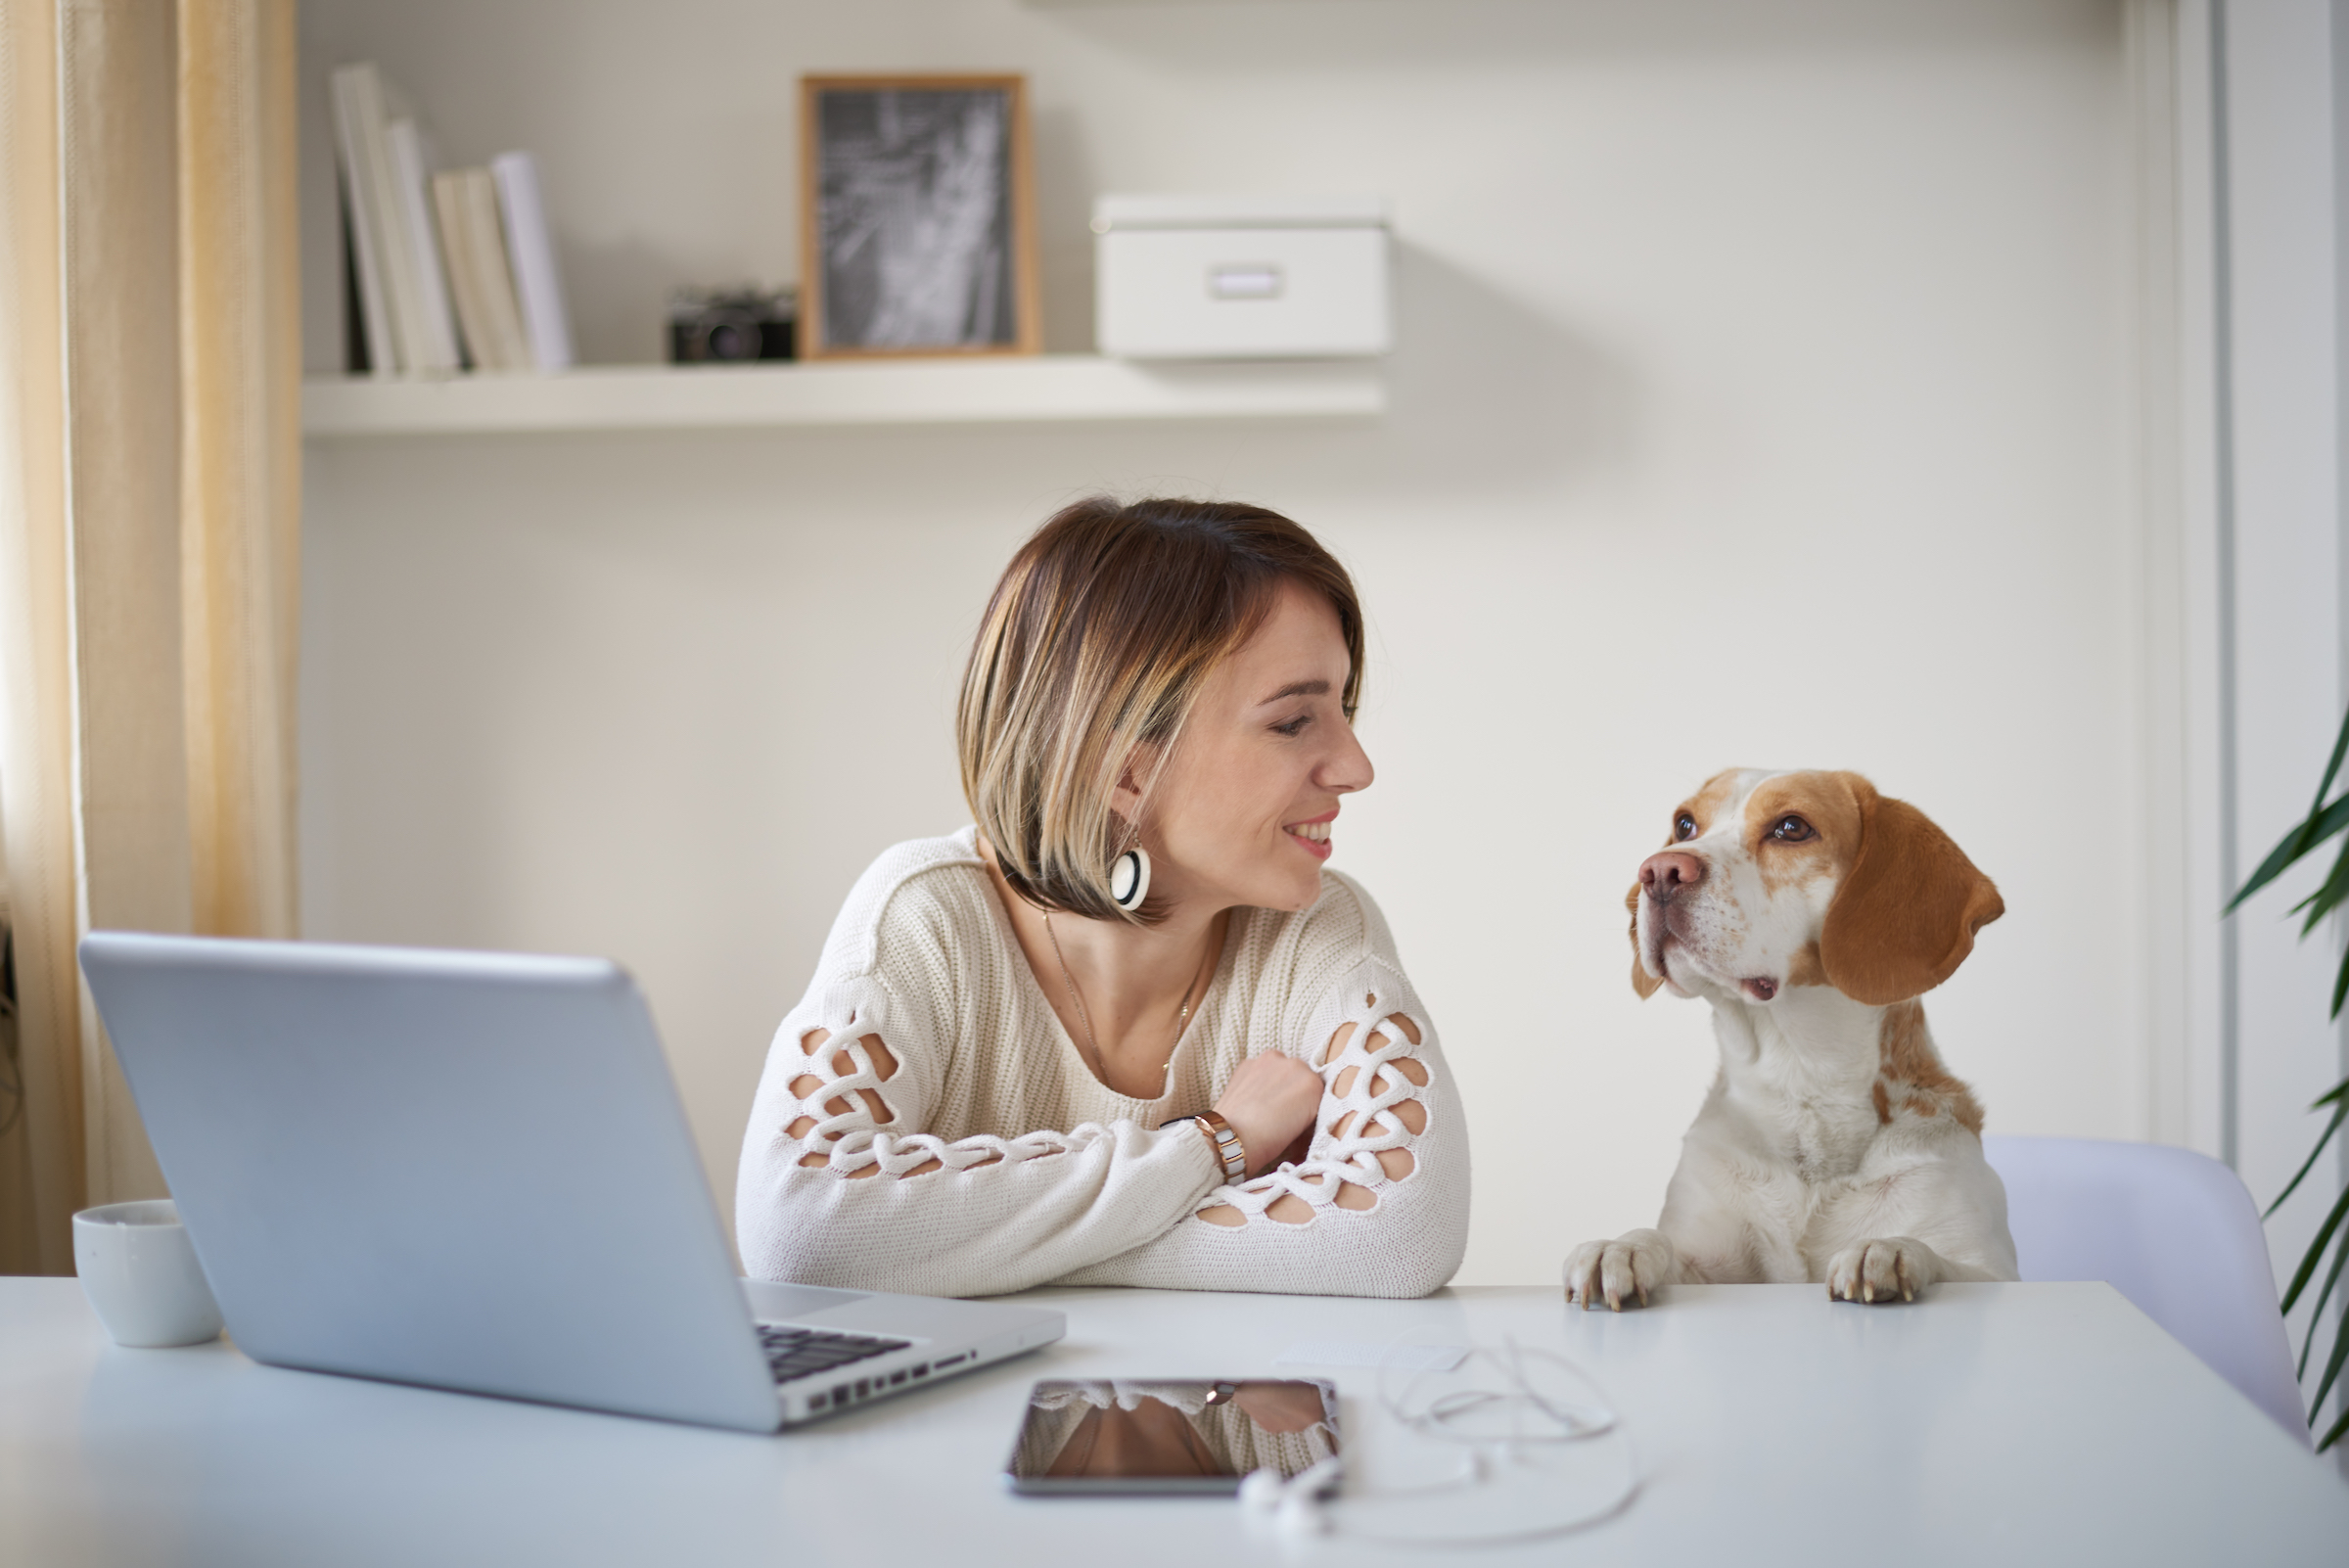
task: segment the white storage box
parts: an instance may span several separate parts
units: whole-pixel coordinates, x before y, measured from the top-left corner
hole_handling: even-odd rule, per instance
[[[1258,358],[1377,355],[1390,349],[1386,208],[1379,198],[1225,198],[1105,196],[1095,202],[1097,348],[1105,355],[1128,358]]]

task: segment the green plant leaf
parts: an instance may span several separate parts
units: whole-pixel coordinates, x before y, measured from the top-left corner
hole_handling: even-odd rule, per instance
[[[2258,868],[2223,909],[2222,914],[2230,913],[2322,842],[2349,826],[2349,795],[2345,795],[2286,833]]]
[[[2341,851],[2325,879],[2318,889],[2292,907],[2288,913],[2309,912],[2301,930],[2302,939],[2308,935],[2342,902],[2345,895],[2349,895],[2349,840],[2344,840]]]
[[[2345,1362],[2349,1362],[2349,1331],[2336,1333],[2323,1378],[2310,1401],[2309,1424],[2313,1427],[2316,1415],[2340,1373]]]
[[[2349,713],[2345,713],[2343,723],[2322,779],[2315,792],[2310,814],[2314,817],[2349,753]]]
[[[2344,1104],[2333,1116],[2307,1160],[2283,1190],[2262,1215],[2263,1221],[2272,1217],[2289,1197],[2313,1168],[2326,1149],[2333,1135],[2349,1117],[2349,1104]],[[2338,1095],[2338,1088],[2332,1094],[2318,1102],[2318,1106]],[[2343,1087],[2349,1087],[2349,1081],[2344,1081]]]
[[[2331,1427],[2317,1445],[2316,1452],[2322,1453],[2327,1451],[2345,1435],[2349,1435],[2349,1411],[2345,1411],[2341,1418]]]
[[[2349,1098],[2349,1079],[2345,1079],[2341,1083],[2313,1102],[2310,1107],[2311,1111],[2321,1109],[2326,1105]]]
[[[2331,1210],[2293,1277],[2281,1301],[2280,1311],[2288,1314],[2312,1275],[2332,1236],[2349,1211],[2349,1188],[2345,1188]],[[2342,1342],[2349,1345],[2349,1334],[2343,1334]]]
[[[2310,1353],[2321,1324],[2325,1308],[2342,1272],[2344,1262],[2349,1262],[2349,1231],[2344,1231],[2336,1248],[2334,1260],[2312,1310],[2311,1321],[2304,1339],[2304,1345],[2296,1366],[2296,1381],[2304,1379]]]

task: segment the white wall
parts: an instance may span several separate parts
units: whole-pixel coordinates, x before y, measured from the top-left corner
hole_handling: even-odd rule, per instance
[[[2349,86],[2337,78],[2344,6],[2326,0],[2228,0],[2225,12],[2228,309],[2233,501],[2229,533],[2234,578],[2234,731],[2236,807],[2232,824],[2238,875],[2247,875],[2307,809],[2341,717],[2343,695],[2340,321],[2338,98]],[[2324,1124],[2306,1108],[2345,1073],[2341,1035],[2326,1018],[2339,948],[2330,931],[2303,940],[2291,908],[2319,885],[2335,848],[2331,846],[2244,906],[2234,933],[2238,952],[2234,1042],[2238,1076],[2231,1154],[2263,1208],[2300,1169]],[[2287,1279],[2340,1190],[2341,1161],[2327,1161],[2268,1225],[2280,1285]],[[2305,1301],[2292,1315],[2295,1346],[2309,1319]]]
[[[1653,0],[1544,4],[1007,5],[999,0],[872,0],[855,6],[311,0],[303,8],[310,362],[333,363],[336,302],[324,71],[373,57],[423,105],[451,160],[536,148],[587,353],[651,358],[665,285],[793,272],[794,75],[805,69],[1018,68],[1034,81],[1051,346],[1082,349],[1090,309],[1086,204],[1096,190],[1384,190],[1399,212],[1401,340],[1383,422],[411,440],[311,446],[307,464],[304,916],[312,936],[606,951],[630,964],[653,996],[721,1202],[768,1031],[804,984],[839,896],[881,846],[960,824],[948,731],[952,681],[984,594],[1018,536],[1063,500],[1097,486],[1244,496],[1291,511],[1358,570],[1374,632],[1363,732],[1381,778],[1348,813],[1339,857],[1380,896],[1461,1079],[1475,1138],[1478,1193],[1465,1282],[1549,1281],[1570,1242],[1649,1222],[1713,1062],[1697,1005],[1633,998],[1621,897],[1681,793],[1725,763],[1855,766],[1927,808],[2000,880],[2011,911],[1931,1004],[1938,1035],[2000,1130],[2142,1135],[2144,945],[2107,911],[2142,896],[2130,388],[2127,121],[2118,7],[2085,0]]]

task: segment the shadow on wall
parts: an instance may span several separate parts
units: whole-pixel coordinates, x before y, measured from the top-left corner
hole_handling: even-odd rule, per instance
[[[1093,198],[1106,184],[1092,163],[1082,115],[1073,109],[1049,107],[1031,101],[1038,271],[1044,350],[1053,353],[1090,353],[1094,347],[1094,238],[1089,228]]]
[[[665,361],[665,309],[668,290],[681,284],[730,282],[693,277],[691,267],[634,236],[608,244],[586,244],[559,237],[559,257],[580,364],[620,364]]]
[[[1618,0],[1454,0],[1444,6],[1261,3],[1245,7],[1245,68],[1262,71],[1389,69],[1398,58],[1425,67],[1511,65],[1531,57],[1664,54],[1728,56],[1871,48],[1999,49],[2022,34],[2044,38],[2053,23],[2087,39],[2106,37],[2114,9],[2097,0],[1976,0],[1964,6],[1887,5],[1880,0],[1654,0],[1629,6]],[[1201,24],[1201,13],[1242,11],[1242,7],[1202,5],[1114,6],[1080,0],[1028,0],[1036,12],[1089,41],[1186,69],[1224,75],[1240,65],[1230,29]]]
[[[1454,486],[1554,489],[1590,481],[1629,465],[1635,442],[1636,388],[1628,362],[1430,251],[1400,242],[1394,248],[1398,346],[1389,362],[1390,412],[1374,439],[1397,481],[1436,479]]]
[[[1434,252],[1401,241],[1393,252],[1397,346],[1384,365],[1390,407],[1378,420],[1267,420],[1129,425],[1000,427],[986,438],[990,450],[1003,460],[1054,465],[1066,484],[1135,493],[1173,488],[1340,512],[1355,506],[1389,512],[1399,497],[1411,505],[1497,501],[1548,514],[1562,496],[1599,484],[1630,468],[1638,438],[1639,389],[1626,359]],[[1082,468],[1066,466],[1072,450],[1082,451]]]

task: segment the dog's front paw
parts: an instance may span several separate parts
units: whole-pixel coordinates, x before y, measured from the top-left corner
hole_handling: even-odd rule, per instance
[[[1830,1299],[1866,1304],[1913,1301],[1917,1293],[1943,1276],[1947,1269],[1938,1254],[1921,1242],[1905,1236],[1865,1240],[1843,1249],[1831,1258],[1825,1273]]]
[[[1571,1254],[1563,1269],[1567,1302],[1581,1304],[1587,1312],[1602,1300],[1611,1310],[1621,1312],[1624,1301],[1635,1299],[1642,1306],[1649,1304],[1650,1292],[1673,1282],[1677,1258],[1671,1242],[1659,1231],[1644,1228],[1612,1240],[1584,1243]]]

